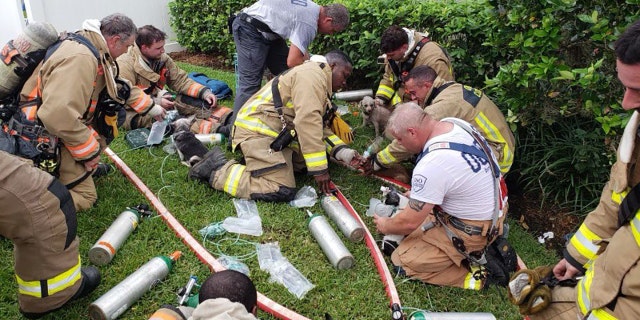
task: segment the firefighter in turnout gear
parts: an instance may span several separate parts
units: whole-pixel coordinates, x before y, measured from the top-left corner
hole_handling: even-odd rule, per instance
[[[513,162],[515,139],[502,113],[494,103],[479,90],[451,81],[447,81],[439,77],[433,69],[427,66],[420,66],[413,69],[407,76],[405,82],[405,88],[408,95],[433,117],[437,119],[452,117],[462,119],[472,124],[486,139],[496,156],[502,173],[507,174]],[[377,153],[375,157],[371,157],[371,167],[377,171],[410,158],[414,155],[409,152],[396,141],[392,141],[386,148]]]
[[[120,77],[128,80],[136,87],[132,88],[130,102],[126,108],[126,119],[123,126],[127,130],[145,127],[149,128],[153,121],[152,117],[143,112],[155,103],[166,110],[174,109],[176,103],[171,95],[165,90],[165,86],[177,93],[191,97],[204,99],[208,104],[209,108],[214,108],[217,103],[216,96],[206,87],[190,79],[185,71],[179,68],[175,63],[164,51],[166,33],[149,24],[138,29],[135,43],[126,53],[121,55],[117,60],[120,71]],[[211,133],[210,125],[208,132],[195,132],[198,133]],[[202,111],[210,116],[212,112]]]
[[[640,319],[640,201],[640,140],[637,135],[640,121],[640,19],[628,27],[615,44],[618,77],[625,89],[622,106],[626,110],[632,110],[633,113],[625,129],[617,151],[617,160],[612,167],[608,183],[604,187],[598,206],[590,212],[567,244],[563,259],[554,266],[552,273],[557,281],[577,280],[575,287],[558,285],[552,288],[550,299],[536,295],[537,289],[528,297],[524,286],[510,285],[512,296],[519,297],[518,303],[530,305],[547,303],[548,307],[521,308],[521,312],[526,313],[532,309],[539,312],[529,315],[530,319]]]
[[[65,184],[71,193],[76,210],[80,211],[91,207],[97,199],[97,194],[91,174],[99,164],[101,150],[117,135],[117,109],[129,99],[129,83],[117,78],[117,66],[114,59],[126,51],[135,39],[136,27],[131,19],[121,14],[113,14],[100,20],[86,20],[75,36],[82,40],[69,40],[60,42],[59,47],[42,62],[26,82],[20,93],[19,110],[6,128],[14,136],[18,137],[18,155],[30,157],[24,153],[29,149],[21,137],[30,138],[37,151],[45,151],[52,156],[36,164],[41,168],[59,177],[60,181]],[[152,106],[147,113],[159,119],[164,119],[164,110],[159,106]]]
[[[232,135],[232,148],[241,150],[246,164],[226,160],[219,148],[212,149],[204,158],[190,169],[189,176],[209,183],[214,189],[224,191],[235,197],[249,199],[269,201],[291,201],[296,194],[294,173],[306,172],[314,177],[321,192],[326,193],[331,192],[327,153],[339,160],[349,163],[354,160],[359,161],[361,157],[334,134],[329,127],[334,112],[330,99],[331,95],[346,84],[346,78],[352,73],[352,64],[348,56],[339,51],[331,51],[325,56],[314,56],[311,60],[293,68],[273,79],[249,99],[241,109],[236,120]]]
[[[381,50],[384,54],[385,60],[385,71],[375,95],[377,106],[385,106],[392,109],[397,103],[411,101],[405,93],[403,83],[406,76],[412,68],[419,66],[425,65],[434,69],[441,78],[447,81],[453,81],[454,77],[453,70],[449,56],[445,49],[435,42],[430,40],[427,34],[418,32],[417,31],[393,25],[386,29],[381,38]]]
[[[0,235],[10,239],[14,245],[15,275],[18,286],[18,299],[20,312],[29,319],[35,319],[62,307],[69,302],[87,295],[100,284],[100,273],[96,267],[82,267],[78,250],[79,242],[76,232],[76,212],[70,195],[66,187],[51,175],[34,167],[31,161],[0,151],[0,204],[3,208],[0,212]]]

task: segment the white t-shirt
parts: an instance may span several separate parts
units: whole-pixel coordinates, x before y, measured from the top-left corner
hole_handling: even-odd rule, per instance
[[[271,30],[279,35],[284,39],[287,39],[304,53],[306,53],[309,46],[317,34],[318,20],[320,12],[320,6],[310,0],[260,0],[242,11],[247,14],[263,22],[270,27]]]
[[[420,201],[440,206],[443,211],[458,218],[473,220],[491,220],[495,208],[494,190],[494,178],[490,167],[491,163],[477,156],[451,149],[439,149],[428,152],[417,164],[413,171],[412,180],[411,198]],[[450,132],[431,138],[425,145],[424,150],[438,142],[453,142],[471,146],[477,144],[472,136],[462,128],[454,124],[453,128]]]

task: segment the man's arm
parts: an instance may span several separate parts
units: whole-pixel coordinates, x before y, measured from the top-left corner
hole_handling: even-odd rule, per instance
[[[385,234],[395,234],[408,235],[423,224],[432,211],[434,204],[428,203],[413,199],[410,199],[407,206],[390,218],[386,217],[379,217],[374,214],[374,221],[377,227],[378,232]]]
[[[296,45],[292,44],[290,46],[288,55],[287,60],[287,64],[289,68],[302,64],[304,61],[309,59],[309,54],[307,53],[303,53]]]

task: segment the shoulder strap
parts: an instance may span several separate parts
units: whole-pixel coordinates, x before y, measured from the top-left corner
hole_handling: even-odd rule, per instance
[[[44,58],[45,61],[56,51],[64,40],[70,40],[75,41],[86,46],[91,51],[95,58],[99,61],[100,59],[99,53],[96,47],[85,37],[79,34],[75,33],[67,33],[61,37],[59,41],[58,41],[48,48]]]
[[[432,102],[437,96],[438,95],[447,88],[452,85],[456,83],[452,81],[449,81],[438,87],[433,89],[430,96],[429,97],[425,103],[426,106],[430,105]]]
[[[408,71],[412,69],[415,63],[415,60],[421,50],[430,40],[428,37],[423,37],[417,44],[412,51],[408,58],[403,65],[403,71]]]

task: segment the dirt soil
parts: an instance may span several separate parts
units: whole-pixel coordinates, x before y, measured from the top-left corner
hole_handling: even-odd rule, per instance
[[[546,232],[553,232],[554,237],[551,239],[545,239],[544,245],[549,249],[557,252],[559,257],[566,241],[565,236],[575,231],[582,219],[581,218],[553,207],[540,207],[540,201],[537,195],[525,195],[515,188],[508,182],[510,190],[509,199],[509,216],[536,238],[543,236]],[[207,67],[220,70],[233,71],[233,69],[223,55],[218,54],[192,53],[184,51],[169,54],[174,60],[184,62],[195,65]]]

